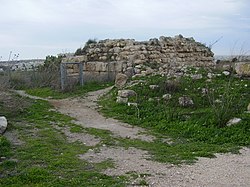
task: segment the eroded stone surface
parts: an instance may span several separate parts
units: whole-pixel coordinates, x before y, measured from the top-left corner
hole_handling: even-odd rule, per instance
[[[191,38],[186,38],[180,35],[173,37],[167,37],[161,36],[159,39],[155,38],[148,41],[141,42],[129,39],[112,39],[102,40],[86,46],[82,50],[82,56],[70,57],[63,59],[63,62],[78,62],[83,63],[85,75],[94,75],[93,78],[99,78],[96,75],[101,75],[109,79],[113,79],[117,73],[123,73],[130,77],[134,77],[145,76],[153,74],[169,75],[170,76],[188,66],[197,67],[214,67],[215,65],[212,51],[207,47]],[[68,71],[71,75],[79,72],[78,65],[70,65]]]
[[[7,123],[8,125],[7,120],[4,116],[1,116],[0,119],[0,134],[3,134],[7,128]]]
[[[250,77],[250,62],[238,62],[240,63],[235,63],[235,69],[237,74],[241,76],[245,76]]]

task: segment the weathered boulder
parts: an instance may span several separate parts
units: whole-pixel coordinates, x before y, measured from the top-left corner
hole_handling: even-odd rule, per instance
[[[149,85],[149,87],[151,90],[155,90],[155,89],[159,88],[159,85]]]
[[[245,76],[250,77],[250,62],[238,62],[240,63],[235,63],[235,70],[237,74],[241,76]]]
[[[129,107],[130,106],[138,107],[138,103],[133,103],[129,102],[127,103]]]
[[[195,105],[194,104],[193,100],[188,96],[182,96],[184,97],[179,97],[179,100],[178,98],[180,106],[187,107]]]
[[[222,74],[224,74],[226,76],[230,75],[230,72],[225,70],[225,71],[222,72]]]
[[[134,68],[132,67],[127,67],[127,69],[125,71],[125,75],[129,76],[127,77],[132,77],[134,74]]]
[[[207,88],[202,88],[201,91],[202,95],[207,95],[209,93],[209,89]]]
[[[215,74],[209,72],[207,75],[208,78],[211,79],[215,77]]]
[[[119,90],[118,93],[118,97],[128,98],[134,96],[136,96],[136,92],[132,90]]]
[[[194,80],[198,80],[203,78],[202,74],[193,74],[195,75],[191,75],[191,78]]]
[[[232,119],[227,122],[227,123],[228,128],[230,126],[235,125],[241,122],[242,120],[239,118],[234,118]]]
[[[119,72],[116,76],[115,85],[118,89],[122,89],[125,85],[126,84],[128,79],[127,75],[120,73]]]
[[[172,97],[172,95],[170,94],[165,94],[161,97],[165,100],[170,100]]]
[[[7,128],[7,123],[8,125],[7,120],[4,116],[1,116],[0,119],[0,134],[3,134]]]
[[[146,70],[145,74],[148,75],[152,74],[154,71],[153,69],[148,67]]]
[[[213,102],[216,103],[221,103],[223,102],[219,99],[217,99]]]

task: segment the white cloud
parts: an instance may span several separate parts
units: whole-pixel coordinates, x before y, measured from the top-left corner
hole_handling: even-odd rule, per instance
[[[107,37],[139,36],[146,39],[147,36],[151,36],[158,37],[157,33],[187,33],[189,36],[195,34],[204,38],[217,38],[225,33],[231,33],[233,39],[236,32],[245,37],[250,37],[246,33],[249,28],[250,23],[248,10],[249,2],[246,0],[189,0],[190,1],[182,0],[0,0],[0,22],[1,26],[0,35],[0,46],[2,51],[7,46],[22,46],[26,49],[35,45],[44,46],[45,51],[49,51],[48,45],[64,48],[68,45],[73,46],[73,44],[80,43],[89,38],[94,36],[100,38]]]

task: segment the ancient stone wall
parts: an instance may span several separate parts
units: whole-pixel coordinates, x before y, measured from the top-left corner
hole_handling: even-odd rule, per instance
[[[64,59],[63,62],[80,62],[84,63],[84,72],[95,75],[102,74],[115,74],[119,72],[123,72],[129,76],[138,75],[146,75],[154,73],[158,73],[167,75],[174,71],[188,66],[197,67],[210,67],[214,66],[214,60],[212,51],[204,45],[194,40],[193,38],[185,38],[180,35],[173,38],[161,36],[159,39],[150,39],[149,41],[139,42],[132,39],[112,39],[102,40],[96,43],[92,43],[85,46],[82,50],[82,56],[69,57]],[[69,72],[74,74],[74,67]]]

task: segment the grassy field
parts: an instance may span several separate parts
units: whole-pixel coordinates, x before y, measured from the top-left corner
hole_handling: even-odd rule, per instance
[[[25,101],[26,105],[22,106],[22,110],[16,111],[14,116],[12,112],[14,108],[5,108],[4,103],[0,103],[0,115],[4,115],[7,117],[9,124],[7,131],[20,140],[20,144],[16,145],[6,139],[6,137],[0,135],[0,186],[67,186],[125,186],[126,182],[126,177],[122,176],[112,177],[102,174],[103,169],[113,167],[113,163],[105,161],[97,164],[90,163],[79,159],[77,155],[86,153],[90,149],[94,149],[79,142],[69,143],[66,136],[59,130],[54,127],[69,127],[71,132],[87,132],[94,135],[104,136],[109,137],[105,131],[100,131],[93,129],[85,129],[72,123],[70,117],[58,113],[54,111],[52,106],[46,101],[38,100],[21,99]],[[12,95],[12,100],[21,98]],[[93,86],[90,90],[94,90]],[[101,88],[96,86],[96,89]]]
[[[88,82],[90,83],[86,83],[83,87],[81,86],[77,86],[73,89],[67,92],[64,92],[47,87],[41,88],[37,88],[27,89],[25,90],[28,94],[44,98],[61,99],[70,97],[83,96],[88,92],[94,91],[96,90],[105,88],[112,85],[112,83],[100,83],[102,84],[95,82]]]
[[[176,79],[169,79],[159,76],[144,77],[133,81],[139,83],[129,88],[137,92],[137,96],[131,97],[128,102],[138,102],[138,107],[130,106],[116,103],[117,89],[113,88],[110,93],[101,99],[102,111],[106,116],[111,116],[134,125],[146,128],[149,134],[157,138],[152,142],[148,142],[126,138],[113,137],[111,132],[92,128],[84,128],[73,123],[71,118],[54,111],[47,101],[25,99],[12,95],[6,100],[0,100],[0,115],[6,116],[9,122],[8,131],[20,139],[20,144],[16,145],[7,140],[4,136],[0,136],[0,186],[126,186],[127,182],[132,175],[120,176],[113,177],[102,174],[103,169],[114,167],[114,162],[106,161],[96,164],[79,159],[78,155],[86,153],[90,149],[97,149],[103,145],[109,146],[134,147],[146,150],[152,155],[152,159],[160,162],[177,164],[188,163],[194,163],[198,157],[214,157],[214,153],[225,152],[237,153],[240,147],[250,145],[250,114],[245,112],[250,100],[250,80],[229,76],[221,75],[208,80],[206,71],[201,70],[195,73],[202,74],[202,78],[197,80],[187,77]],[[59,98],[84,96],[85,93],[110,86],[110,84],[89,84],[84,87],[77,89],[71,93],[60,93],[47,88],[39,88],[26,90],[30,94],[42,97]],[[68,127],[73,133],[87,133],[102,139],[97,146],[87,146],[79,142],[69,143],[64,133],[55,127]],[[194,105],[185,107],[179,106],[178,99],[182,96],[188,96],[193,99]],[[226,122],[235,116],[243,120],[238,124],[227,127]],[[166,100],[161,97],[165,94],[171,94],[171,99]],[[155,89],[151,89],[149,85],[159,85]]]
[[[207,75],[209,73],[204,70],[200,70],[195,74],[202,74],[202,78],[197,80],[187,77],[183,77],[179,79],[169,79],[159,76],[145,77],[136,81],[140,83],[129,88],[137,92],[137,96],[130,98],[129,102],[134,102],[138,103],[138,107],[129,106],[126,104],[120,104],[116,103],[117,90],[113,89],[111,93],[102,99],[100,103],[103,106],[102,111],[106,116],[111,116],[131,124],[144,127],[153,131],[159,140],[151,144],[152,143],[137,143],[136,147],[147,150],[153,154],[155,159],[162,162],[171,162],[175,163],[192,162],[199,156],[213,157],[214,153],[219,152],[226,152],[230,151],[235,153],[242,146],[250,146],[250,114],[245,112],[250,101],[250,81],[232,76],[226,76],[217,72],[214,73],[220,75],[208,80]],[[194,105],[186,107],[179,106],[178,99],[180,96],[188,96],[193,99]],[[239,124],[230,126],[226,125],[228,121],[235,117],[243,119]],[[163,143],[163,138],[171,138],[172,144]],[[171,99],[166,100],[161,97],[165,94],[171,94]],[[149,85],[158,85],[157,89],[150,89]]]

